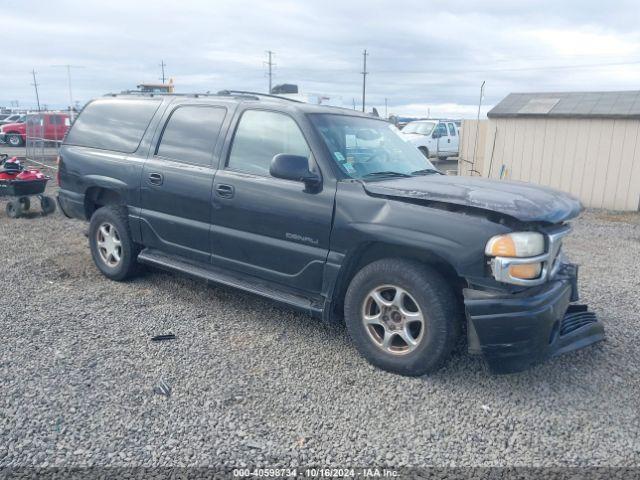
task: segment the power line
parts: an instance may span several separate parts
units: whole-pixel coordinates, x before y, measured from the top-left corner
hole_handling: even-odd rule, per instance
[[[161,72],[162,74],[161,78],[162,84],[165,84],[166,77],[165,76],[165,68],[166,64],[163,59],[162,61],[161,59],[161,65],[160,63],[161,68]]]
[[[36,97],[37,101],[38,111],[40,111],[40,105],[38,89],[38,84],[36,80],[36,74],[35,69],[32,69],[33,82],[32,85],[34,86],[35,90]]]
[[[366,85],[366,77],[368,73],[366,63],[368,54],[366,48],[363,52],[363,69],[362,73],[363,77],[362,90],[362,112],[365,112],[365,107]]]

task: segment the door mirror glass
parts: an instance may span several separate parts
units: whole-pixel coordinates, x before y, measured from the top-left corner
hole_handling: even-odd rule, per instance
[[[307,157],[287,154],[277,154],[272,158],[269,171],[270,175],[276,178],[303,182],[307,188],[319,185],[321,180],[318,174],[310,171],[309,166],[309,161]]]

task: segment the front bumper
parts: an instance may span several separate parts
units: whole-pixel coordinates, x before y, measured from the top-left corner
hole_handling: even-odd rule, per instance
[[[468,289],[463,290],[468,329],[469,353],[482,355],[493,373],[512,373],[524,370],[551,357],[582,348],[604,339],[604,328],[593,313],[588,311],[587,306],[570,304],[578,299],[577,290],[577,265],[563,264],[552,281],[516,294],[490,292]]]

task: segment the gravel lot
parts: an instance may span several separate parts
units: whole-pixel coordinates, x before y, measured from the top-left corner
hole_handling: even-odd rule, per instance
[[[0,467],[112,465],[243,467],[249,465],[474,466],[640,466],[640,337],[638,332],[640,305],[640,215],[587,212],[575,225],[575,232],[566,243],[570,258],[581,264],[581,296],[599,314],[607,330],[607,342],[552,360],[523,374],[490,377],[479,360],[469,357],[460,346],[448,366],[433,376],[409,379],[374,369],[361,358],[350,344],[345,331],[247,294],[156,271],[129,283],[113,283],[102,277],[92,263],[82,222],[66,219],[60,215],[8,220],[1,203],[0,236],[3,293],[0,297],[0,324],[4,337],[0,347]],[[173,388],[169,398],[153,392],[160,378]],[[153,344],[151,335],[174,332],[177,340]]]

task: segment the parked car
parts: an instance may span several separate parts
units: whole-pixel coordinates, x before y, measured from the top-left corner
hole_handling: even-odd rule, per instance
[[[327,320],[343,318],[356,349],[375,366],[405,375],[420,375],[435,370],[446,361],[461,331],[466,331],[469,352],[482,355],[493,372],[517,372],[551,356],[584,347],[603,338],[603,326],[586,306],[578,305],[577,268],[562,255],[562,239],[572,231],[569,222],[582,211],[576,198],[553,189],[515,182],[443,175],[391,124],[350,110],[308,104],[256,94],[225,92],[217,95],[169,96],[116,95],[91,101],[79,115],[62,145],[59,160],[59,203],[66,216],[89,220],[89,242],[94,263],[105,276],[118,282],[133,277],[142,263],[245,290],[278,301]]]
[[[421,120],[408,123],[402,130],[402,133],[408,141],[414,145],[428,158],[436,158],[440,160],[445,160],[449,157],[454,156],[458,156],[459,150],[459,128],[454,121]]]
[[[26,118],[26,114],[8,114],[7,116],[3,115],[4,118],[0,118],[0,125],[15,123],[24,123],[24,122]]]
[[[0,126],[0,140],[14,147],[19,147],[26,143],[27,132],[30,128],[30,134],[46,141],[61,141],[69,128],[70,122],[68,114],[64,113],[51,113],[47,112],[28,116],[28,121],[23,123],[11,123]]]

